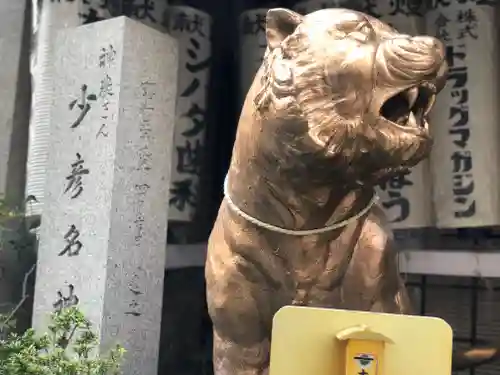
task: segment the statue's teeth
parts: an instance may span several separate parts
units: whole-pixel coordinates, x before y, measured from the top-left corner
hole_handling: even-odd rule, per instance
[[[424,116],[428,115],[428,114],[432,108],[435,102],[436,98],[436,94],[432,94],[429,98],[427,105],[427,107],[425,109]]]
[[[413,112],[410,112],[407,123],[410,126],[418,126],[416,117],[415,116]]]
[[[418,87],[413,87],[413,88],[406,90],[405,93],[406,97],[408,101],[409,109],[411,109],[414,105],[417,99],[419,94],[419,90]]]

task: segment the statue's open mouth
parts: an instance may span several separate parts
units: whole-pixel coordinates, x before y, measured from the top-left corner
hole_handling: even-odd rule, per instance
[[[427,129],[428,125],[427,121],[427,117],[434,104],[436,96],[436,88],[432,83],[424,82],[423,84],[406,89],[391,97],[382,105],[380,112],[381,116],[391,122],[400,126],[409,127],[422,127]]]

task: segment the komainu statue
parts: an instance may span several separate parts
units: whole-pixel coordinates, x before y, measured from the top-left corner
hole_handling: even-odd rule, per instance
[[[394,175],[405,172],[429,155],[432,144],[427,116],[438,93],[446,82],[447,65],[443,44],[433,37],[403,35],[381,21],[359,12],[343,9],[325,9],[303,16],[290,10],[279,8],[269,10],[266,21],[267,49],[263,63],[247,95],[241,115],[231,163],[224,188],[225,195],[210,238],[206,268],[208,308],[214,327],[214,366],[216,375],[255,375],[268,373],[271,326],[273,314],[284,305],[297,305],[409,314],[411,310],[405,286],[399,275],[391,230],[375,198],[373,187]],[[493,350],[473,351],[454,355],[454,368],[467,367],[496,356],[498,352]]]

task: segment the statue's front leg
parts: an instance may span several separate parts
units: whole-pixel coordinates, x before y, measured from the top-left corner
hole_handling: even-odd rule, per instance
[[[213,355],[214,371],[214,375],[267,375],[269,370],[269,358],[270,342],[269,338],[263,338],[259,341],[249,342],[242,340],[235,341],[228,337],[221,336],[217,329],[218,328],[214,328],[214,351]],[[242,322],[243,326],[251,327]]]
[[[207,300],[208,310],[213,323],[214,343],[213,359],[215,375],[263,375],[268,373],[269,361],[270,339],[272,316],[267,298],[266,288],[244,275],[245,271],[239,268],[235,259],[214,266],[209,256],[206,269],[207,291]]]
[[[413,310],[406,286],[403,280],[399,274],[399,270],[397,264],[397,257],[390,255],[390,259],[386,259],[385,266],[379,280],[378,291],[374,300],[370,310],[374,312],[380,312],[398,314],[412,314]]]

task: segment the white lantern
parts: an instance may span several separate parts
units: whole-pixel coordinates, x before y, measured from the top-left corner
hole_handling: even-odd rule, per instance
[[[438,227],[445,228],[495,226],[500,223],[500,179],[499,172],[500,150],[498,71],[498,43],[497,28],[495,24],[495,10],[496,1],[490,0],[464,1],[452,0],[434,1],[426,16],[426,22],[428,33],[435,35],[445,43],[449,70],[448,84],[438,97],[431,116],[433,126],[432,130],[435,140],[431,161],[434,185],[434,202],[436,209]]]

